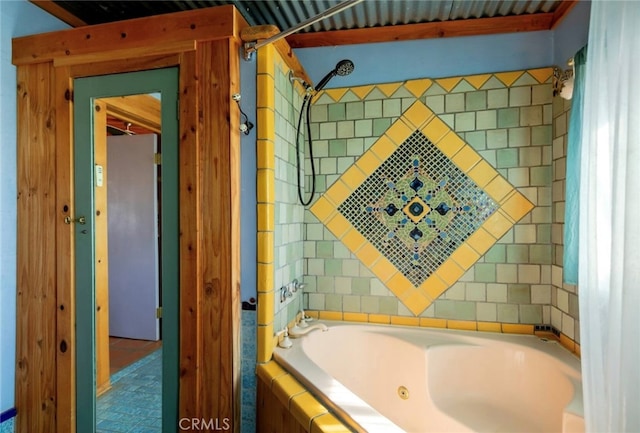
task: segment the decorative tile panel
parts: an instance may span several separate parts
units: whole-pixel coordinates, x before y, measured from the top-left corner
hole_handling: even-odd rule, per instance
[[[533,204],[515,189],[472,148],[420,101],[416,101],[326,192],[311,208],[311,212],[366,265],[411,312],[418,315],[455,282],[510,228],[533,208]],[[457,79],[445,84],[454,86],[461,81]],[[486,81],[483,76],[476,84]]]

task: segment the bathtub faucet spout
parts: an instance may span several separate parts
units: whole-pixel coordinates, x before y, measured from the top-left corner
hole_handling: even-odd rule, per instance
[[[328,331],[328,327],[322,323],[315,323],[305,328],[301,328],[297,325],[293,327],[289,330],[289,336],[293,338],[297,338],[305,335],[315,329],[321,329],[323,332]]]

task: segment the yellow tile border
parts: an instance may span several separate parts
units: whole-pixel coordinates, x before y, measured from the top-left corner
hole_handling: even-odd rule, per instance
[[[273,142],[269,140],[256,140],[257,154],[257,169],[275,169],[275,146]]]
[[[257,194],[256,198],[258,203],[275,203],[275,170],[271,169],[262,168],[258,168],[256,175],[256,181],[258,186],[257,190]]]
[[[315,216],[323,223],[329,220],[334,215],[336,211],[335,206],[328,201],[330,200],[321,195],[311,207],[310,209]]]
[[[327,408],[320,403],[313,395],[308,392],[306,392],[292,397],[290,401],[290,412],[299,423],[304,427],[306,431],[310,431],[312,421],[315,417],[323,415],[328,413]]]
[[[390,319],[391,324],[395,325],[419,327],[420,325],[420,319],[417,317],[395,316],[391,316]]]
[[[258,364],[256,368],[256,373],[258,377],[262,379],[265,383],[269,384],[270,389],[274,379],[284,375],[288,374],[277,362],[273,361],[268,362],[263,364]]]
[[[364,86],[350,87],[351,92],[362,100],[364,100],[369,93],[377,86],[374,85],[366,85]]]
[[[490,79],[493,74],[479,74],[477,75],[465,76],[464,79],[466,81],[476,89],[478,90],[479,89]]]
[[[358,323],[366,323],[400,325],[442,329],[471,330],[494,332],[509,334],[521,334],[534,335],[535,324],[524,324],[462,320],[426,317],[417,317],[371,313],[364,313],[346,312],[322,310],[305,310],[305,314],[320,320],[328,320]],[[565,340],[575,343],[570,338],[563,334]]]
[[[257,293],[273,291],[275,289],[274,284],[274,267],[273,263],[257,263]]]
[[[448,92],[449,92],[465,77],[458,76],[456,77],[444,78],[436,79],[435,82]]]
[[[368,322],[368,314],[366,313],[344,312],[342,314],[342,320],[352,322]]]
[[[266,108],[256,108],[256,124],[258,125],[256,135],[256,139],[260,140],[264,140],[275,141],[275,113],[273,109],[264,107]]]
[[[275,291],[271,291],[267,292],[258,292],[257,295],[258,300],[257,305],[257,314],[261,317],[274,317],[274,311],[275,307],[274,303]]]
[[[331,413],[327,413],[314,418],[311,423],[311,428],[310,433],[351,433],[352,430],[346,427]]]
[[[520,70],[518,71],[502,72],[494,74],[494,76],[508,87],[511,87],[512,84],[526,72],[526,70]]]
[[[273,46],[267,46],[257,54],[256,64],[256,68],[257,74],[267,74],[273,77],[275,76],[275,58],[277,53]]]
[[[283,375],[276,378],[272,381],[272,391],[280,402],[290,411],[290,405],[291,399],[300,394],[307,392],[303,385],[291,375],[287,374],[288,375]]]
[[[349,167],[343,174],[341,178],[345,185],[353,191],[365,180],[367,176],[354,164]]]
[[[391,316],[386,314],[378,314],[370,313],[369,316],[369,323],[386,324],[390,324],[391,322]]]
[[[518,324],[502,323],[502,333],[521,334],[534,334],[534,325]]]
[[[412,94],[417,98],[419,98],[426,92],[433,82],[432,80],[428,79],[416,79],[414,80],[409,80],[404,83],[404,88]]]
[[[274,263],[275,245],[274,236],[274,232],[270,231],[257,231],[257,264],[267,264]],[[268,291],[267,289],[262,291]]]
[[[416,316],[417,316],[421,313],[432,303],[432,299],[428,295],[424,293],[418,288],[414,288],[409,290],[405,296],[400,299],[407,308]]]
[[[393,83],[388,83],[380,84],[376,85],[377,89],[381,91],[385,96],[390,97],[403,85],[403,82],[391,82]]]
[[[447,320],[445,319],[431,318],[420,318],[420,327],[444,328],[448,327],[447,326]]]
[[[340,101],[345,94],[349,91],[349,88],[336,88],[332,89],[328,89],[323,92],[328,95],[330,97],[335,101]]]
[[[265,362],[271,359],[272,352],[274,347],[273,336],[274,332],[272,323],[264,325],[258,325],[256,334],[257,342],[257,362]]]
[[[330,311],[319,311],[319,320],[343,320],[342,312]]]
[[[483,332],[495,332],[500,333],[502,332],[502,328],[500,323],[494,322],[478,322],[477,325],[477,330]]]
[[[477,321],[453,320],[447,320],[447,328],[450,329],[462,330],[473,331],[477,331]]]
[[[275,107],[275,82],[274,77],[267,74],[257,74],[257,80],[256,89],[260,89],[257,92],[257,96],[256,107]]]
[[[434,83],[446,93],[451,93],[460,83],[466,83],[476,90],[481,90],[486,83],[493,78],[506,88],[518,87],[517,80],[527,73],[540,84],[546,84],[553,74],[553,67],[545,67],[531,69],[510,71],[502,71],[489,73],[437,78],[426,78],[412,79],[400,82],[381,83],[377,84],[352,87],[334,88],[319,92],[316,100],[322,99],[322,95],[327,95],[332,102],[340,103],[345,96],[350,94],[363,102],[375,90],[382,96],[390,97],[400,89],[404,89],[416,98],[421,98]],[[270,73],[265,71],[259,73]]]

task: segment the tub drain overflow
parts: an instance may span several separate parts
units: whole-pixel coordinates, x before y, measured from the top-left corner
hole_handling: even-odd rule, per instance
[[[407,400],[409,397],[409,393],[408,389],[404,386],[399,386],[397,391],[400,398],[404,400]]]

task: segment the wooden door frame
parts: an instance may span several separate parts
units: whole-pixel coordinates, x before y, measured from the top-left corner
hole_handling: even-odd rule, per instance
[[[179,145],[180,249],[180,365],[179,418],[229,419],[234,431],[239,431],[239,332],[240,328],[239,269],[239,225],[240,159],[239,110],[231,96],[239,91],[240,30],[248,25],[232,5],[74,29],[13,39],[13,63],[17,66],[18,92],[17,157],[18,161],[17,300],[16,432],[75,431],[75,364],[74,243],[73,226],[64,223],[65,217],[75,218],[73,198],[73,79],[82,77],[176,66],[180,69]]]

